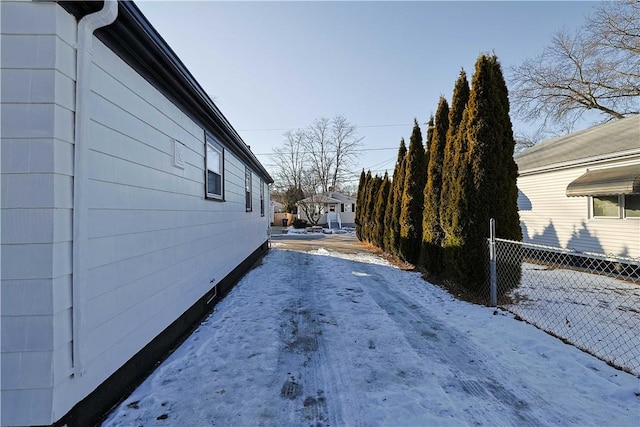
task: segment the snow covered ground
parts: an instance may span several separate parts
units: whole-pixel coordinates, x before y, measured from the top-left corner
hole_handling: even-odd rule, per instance
[[[541,328],[568,340],[575,345],[630,371],[640,376],[640,293],[640,288],[637,284],[600,275],[559,268],[551,268],[540,265],[523,263],[521,285],[511,293],[517,303],[508,306],[509,310]]]
[[[614,369],[603,362],[503,312],[458,301],[444,291],[423,281],[417,273],[402,271],[387,264],[383,259],[369,253],[341,254],[322,248],[308,253],[274,249],[263,260],[261,265],[248,273],[196,332],[110,415],[104,426],[181,426],[416,425],[487,425],[496,426],[521,425],[640,426],[640,380],[632,375]]]

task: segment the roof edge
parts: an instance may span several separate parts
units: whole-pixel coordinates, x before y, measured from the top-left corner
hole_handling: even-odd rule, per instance
[[[240,136],[168,44],[151,24],[133,1],[118,0],[118,17],[114,23],[97,31],[96,36],[165,96],[175,103],[205,130],[214,134],[237,155],[248,164],[268,183],[274,183],[273,179]],[[103,1],[58,1],[56,2],[79,20],[83,16],[101,7]]]

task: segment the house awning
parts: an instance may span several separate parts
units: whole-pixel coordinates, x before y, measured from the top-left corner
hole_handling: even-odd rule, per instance
[[[640,164],[605,169],[589,171],[570,183],[566,190],[566,196],[595,196],[640,194]]]

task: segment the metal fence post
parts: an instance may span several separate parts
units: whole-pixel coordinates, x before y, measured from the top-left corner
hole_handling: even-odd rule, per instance
[[[490,292],[491,306],[496,307],[497,305],[497,273],[496,268],[495,227],[495,219],[491,217],[490,222],[489,254],[490,274]]]

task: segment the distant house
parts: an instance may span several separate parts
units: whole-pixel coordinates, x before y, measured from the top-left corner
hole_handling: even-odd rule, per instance
[[[179,59],[132,1],[1,1],[2,85],[2,162],[1,409],[2,425],[95,425],[95,417],[103,414],[195,325],[268,248],[269,174]]]
[[[518,202],[524,241],[546,245],[559,246],[585,252],[601,253],[634,258],[640,257],[640,116],[634,116],[540,143],[516,156],[519,172],[518,184],[519,192]]]
[[[310,208],[312,205],[316,212],[321,214],[317,225],[328,226],[334,228],[351,227],[355,226],[356,198],[336,192],[329,192],[304,199],[298,203],[297,210],[298,218],[310,222],[303,208],[303,204]]]

